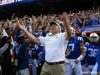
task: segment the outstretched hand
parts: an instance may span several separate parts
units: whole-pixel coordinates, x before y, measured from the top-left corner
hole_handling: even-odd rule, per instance
[[[8,44],[11,44],[12,40],[11,41],[11,36],[7,41]]]
[[[18,21],[18,27],[22,29],[23,31],[25,28],[24,23],[22,21]]]
[[[67,20],[66,19],[68,20],[68,14],[65,12],[63,12],[62,17],[63,20]]]
[[[86,36],[86,32],[82,32],[81,36],[84,37]]]
[[[75,62],[77,64],[78,64],[79,60],[75,59],[74,63]]]
[[[70,55],[70,49],[68,48],[65,53],[66,57]]]

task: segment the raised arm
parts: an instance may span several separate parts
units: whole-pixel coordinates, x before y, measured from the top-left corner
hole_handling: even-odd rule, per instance
[[[24,25],[22,21],[19,21],[18,24],[19,28],[21,28],[25,33],[31,41],[35,42],[40,44],[41,43],[40,40],[27,31],[27,30]]]
[[[17,26],[13,32],[8,36],[7,40],[8,40],[12,37],[14,37],[15,33],[18,31],[19,27]]]
[[[65,23],[66,35],[65,34],[66,39],[67,39],[71,37],[70,26],[68,15],[65,11],[62,16],[62,20],[63,19]]]
[[[84,56],[85,58],[86,53],[86,49],[84,43],[84,41],[81,41],[80,45],[78,46],[80,46],[80,50],[81,54],[80,55],[75,61],[76,65],[79,61],[83,60]],[[82,39],[82,37],[77,37],[80,39]]]
[[[6,42],[4,46],[0,48],[0,55],[1,55],[6,51],[9,46],[10,42],[11,44],[11,40],[10,38],[7,42],[7,44]]]
[[[33,35],[36,28],[37,19],[33,14],[32,16],[32,21],[31,19],[32,23],[31,25],[32,27],[32,33]]]
[[[82,32],[81,36],[84,38],[85,42],[87,42],[94,43],[90,41],[90,39],[86,34],[86,32]],[[100,38],[98,42],[95,42],[96,45],[100,45]]]
[[[7,43],[2,47],[0,49],[0,55],[1,55],[5,52],[9,45]]]

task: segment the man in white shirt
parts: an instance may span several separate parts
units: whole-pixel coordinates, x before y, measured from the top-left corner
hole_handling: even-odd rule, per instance
[[[34,42],[39,43],[45,46],[45,61],[46,61],[43,66],[42,68],[41,75],[64,75],[64,71],[65,69],[64,65],[65,57],[66,45],[66,41],[69,39],[70,35],[70,29],[69,22],[66,12],[65,14],[64,12],[62,17],[65,22],[66,32],[62,33],[60,32],[61,30],[61,28],[58,23],[54,22],[52,22],[50,23],[51,27],[51,32],[52,32],[51,36],[41,37],[37,38],[28,32],[26,28],[24,26],[22,22],[18,22],[18,25],[25,33],[30,39],[30,40]]]

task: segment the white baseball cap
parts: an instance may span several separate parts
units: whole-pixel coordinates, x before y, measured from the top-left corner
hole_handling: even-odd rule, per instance
[[[97,33],[91,33],[89,37],[92,38],[98,38],[99,37]]]

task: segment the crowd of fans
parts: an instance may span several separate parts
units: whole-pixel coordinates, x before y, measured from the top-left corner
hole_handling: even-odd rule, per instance
[[[6,42],[7,43],[10,44],[8,48],[9,49],[4,52],[2,52],[1,57],[2,59],[0,60],[2,69],[2,74],[5,75],[9,74],[10,75],[15,75],[15,73],[23,69],[25,69],[22,74],[23,75],[28,75],[28,68],[29,70],[31,75],[39,75],[41,70],[42,65],[45,61],[45,51],[43,46],[39,44],[31,42],[28,38],[20,28],[18,28],[18,21],[23,21],[24,24],[27,29],[30,33],[36,37],[38,37],[43,36],[41,37],[49,36],[51,31],[50,23],[53,21],[54,21],[59,24],[61,28],[61,32],[65,32],[65,23],[63,19],[63,14],[54,14],[42,15],[43,14],[36,16],[34,15],[30,16],[26,15],[22,18],[12,16],[11,19],[1,20],[0,23],[0,47],[4,46]],[[88,26],[100,24],[100,11],[98,8],[98,11],[89,10],[87,11],[80,11],[77,13],[71,13],[73,12],[67,13],[69,19],[68,21],[71,27],[73,27],[75,29],[75,33],[81,33],[81,30],[84,29],[85,26]],[[11,38],[12,39],[8,40],[10,36]],[[15,70],[15,66],[17,66],[17,67]],[[17,75],[20,75],[18,72]],[[19,51],[20,50],[22,51]]]
[[[64,27],[63,29],[64,25],[63,20],[61,18],[62,14],[54,14],[42,15],[42,14],[37,16],[33,15],[29,17],[30,16],[26,15],[22,18],[17,17],[13,18],[14,17],[14,13],[12,16],[12,19],[2,20],[0,22],[1,29],[2,28],[8,29],[7,28],[9,29],[10,27],[11,31],[12,29],[13,31],[16,26],[16,22],[21,19],[23,20],[27,28],[28,27],[31,25],[34,26],[32,25],[36,24],[35,27],[36,30],[37,28],[37,27],[41,25],[41,27],[45,29],[47,31],[48,31],[48,27],[50,22],[52,21],[56,21],[57,22],[61,25],[62,29],[62,31],[64,31]],[[94,10],[80,11],[77,13],[71,13],[73,12],[68,13],[68,15],[70,19],[70,25],[76,29],[76,33],[77,33],[82,29],[84,29],[84,26],[89,26],[93,25],[100,24],[100,10],[99,9],[95,11]]]

